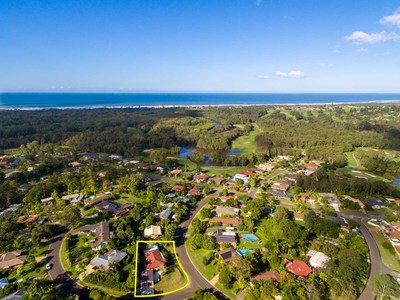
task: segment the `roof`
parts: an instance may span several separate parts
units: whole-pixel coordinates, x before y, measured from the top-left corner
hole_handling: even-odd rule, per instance
[[[24,290],[19,290],[9,295],[4,298],[1,299],[3,300],[18,300],[22,299],[22,295],[24,294]]]
[[[376,199],[372,199],[368,201],[368,203],[369,205],[374,206],[386,207],[389,205],[386,202],[378,201]]]
[[[210,221],[213,223],[219,223],[228,224],[237,225],[241,225],[243,224],[243,220],[242,219],[234,218],[229,218],[215,217]]]
[[[333,221],[338,222],[340,226],[344,226],[344,227],[348,226],[347,222],[342,218],[333,216],[327,216],[326,219]]]
[[[94,230],[95,230],[95,233],[96,239],[94,243],[92,243],[92,248],[96,248],[104,243],[107,243],[110,239],[109,222],[102,222],[95,224],[97,225]],[[82,232],[82,227],[81,230]]]
[[[146,264],[146,269],[155,269],[161,267],[163,267],[165,264],[165,260],[162,254],[159,250],[158,248],[154,248],[145,252]]]
[[[224,235],[216,234],[215,236],[217,244],[218,243],[235,243],[237,242],[236,237],[235,235]]]
[[[304,214],[299,212],[294,212],[293,215],[294,219],[297,220],[304,220]]]
[[[271,187],[272,189],[286,191],[288,189],[289,189],[290,184],[286,182],[282,181],[276,181],[278,182],[274,182]]]
[[[104,254],[99,254],[93,258],[90,262],[90,264],[99,268],[108,269],[111,262],[121,262],[127,255],[127,253],[123,251],[115,250],[111,250]]]
[[[319,168],[319,165],[317,163],[311,162],[307,164],[304,166],[308,169],[315,169]]]
[[[144,236],[150,236],[154,235],[159,236],[162,234],[161,231],[161,227],[159,226],[153,225],[151,225],[146,228],[145,228],[144,232]]]
[[[9,283],[6,277],[2,278],[0,280],[0,288],[2,288],[8,285]]]
[[[286,263],[286,267],[287,271],[299,277],[307,277],[312,271],[310,267],[303,261],[299,260],[297,260],[293,262],[293,263],[289,261]]]
[[[161,212],[159,216],[161,217],[159,218],[167,219],[171,216],[172,212],[170,209],[171,208],[167,208]]]
[[[314,250],[312,250],[307,253],[308,254],[306,255],[310,257],[309,261],[311,265],[311,266],[321,268],[325,266],[325,265],[330,259],[328,256],[321,252],[318,252]]]
[[[52,197],[46,197],[48,198],[44,198],[40,200],[43,204],[45,204],[50,203],[55,201],[56,200]]]
[[[24,264],[26,260],[26,255],[22,255],[21,257],[21,251],[19,250],[15,251],[14,251],[7,253],[6,253],[0,256],[0,269],[3,269],[14,268]]]
[[[206,180],[211,176],[206,175],[208,174],[201,173],[199,174],[194,175],[193,179],[196,180],[202,181]]]
[[[260,273],[251,277],[251,280],[270,280],[278,282],[280,282],[280,275],[278,271],[274,270],[275,271],[272,271]]]
[[[90,262],[90,266],[91,265],[101,268],[106,269],[108,269],[109,265],[108,257],[102,254],[99,254],[93,258]]]
[[[37,221],[38,217],[38,215],[31,215],[27,218],[26,222],[29,223],[33,223]]]
[[[223,202],[227,202],[226,201],[231,199],[233,200],[236,200],[237,198],[237,196],[235,195],[231,195],[227,196],[222,196],[218,198]]]
[[[218,252],[218,253],[222,259],[226,262],[227,262],[234,258],[235,257],[239,257],[235,250],[234,250],[231,248],[226,248],[222,250]]]
[[[233,207],[217,206],[216,209],[216,213],[221,216],[224,215],[237,215],[239,211],[239,209]]]
[[[193,188],[189,190],[187,194],[191,196],[199,196],[201,195],[200,191],[196,188]]]
[[[184,186],[179,185],[175,185],[171,190],[176,191],[180,191],[184,189]]]

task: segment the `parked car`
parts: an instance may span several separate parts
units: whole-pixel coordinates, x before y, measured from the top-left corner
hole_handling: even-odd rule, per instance
[[[47,271],[51,270],[53,266],[51,263],[47,263],[45,267]]]

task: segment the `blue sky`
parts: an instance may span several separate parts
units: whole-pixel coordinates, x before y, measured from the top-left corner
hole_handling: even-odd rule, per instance
[[[400,92],[400,1],[370,0],[366,1],[276,0],[189,0],[91,1],[1,0],[0,5],[0,91],[28,91],[32,90],[57,91],[71,91],[228,92]]]

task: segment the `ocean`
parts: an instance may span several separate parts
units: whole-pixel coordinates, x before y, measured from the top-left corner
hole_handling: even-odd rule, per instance
[[[290,94],[273,94],[239,93],[235,94],[221,93],[0,93],[0,109],[38,109],[61,108],[88,108],[111,107],[140,107],[197,106],[230,105],[281,105],[332,104],[386,102],[400,101],[400,94],[357,94],[353,93],[321,94],[314,93]]]

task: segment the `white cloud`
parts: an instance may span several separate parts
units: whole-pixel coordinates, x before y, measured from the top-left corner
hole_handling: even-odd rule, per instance
[[[368,49],[364,48],[360,48],[358,49],[357,50],[357,51],[363,53],[368,52]]]
[[[373,33],[369,34],[364,32],[358,31],[354,31],[351,35],[343,37],[347,40],[352,41],[358,44],[367,43],[371,44],[384,42],[387,41],[396,41],[400,39],[400,36],[393,32],[389,33],[385,31],[384,31],[377,33]]]
[[[275,74],[276,76],[286,78],[302,78],[306,77],[306,74],[304,72],[300,71],[293,71],[287,72],[277,71]]]
[[[397,11],[391,15],[385,16],[380,20],[380,24],[388,26],[394,26],[400,28],[400,10]]]
[[[334,66],[333,64],[329,63],[321,63],[318,65],[322,68],[330,68]]]

